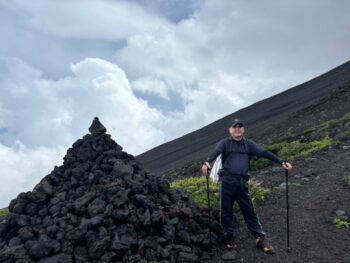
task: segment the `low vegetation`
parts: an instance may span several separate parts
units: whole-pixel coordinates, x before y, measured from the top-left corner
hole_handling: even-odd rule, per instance
[[[298,140],[291,142],[283,142],[270,145],[264,145],[264,148],[278,156],[287,160],[293,160],[302,157],[306,157],[315,152],[318,151],[329,148],[332,145],[336,143],[326,135],[323,139],[311,141],[312,142],[301,142]],[[264,158],[254,159],[251,162],[251,170],[256,171],[260,170],[273,164],[272,162]]]
[[[350,135],[350,112],[341,117],[324,122],[319,125],[308,128],[298,135],[294,135],[288,130],[287,138],[282,142],[270,145],[264,145],[265,148],[282,158],[289,160],[293,160],[302,157],[306,157],[315,152],[326,149],[342,140]],[[261,159],[251,161],[251,170],[256,171],[274,164],[263,158]]]
[[[345,182],[348,183],[346,184],[350,186],[350,174],[346,174],[348,175],[345,175],[344,180],[345,178]]]
[[[179,189],[185,191],[199,207],[207,207],[207,191],[206,178],[203,176],[199,177],[189,178],[177,180],[171,183],[171,188],[175,189]],[[214,206],[218,204],[219,198],[219,185],[209,180],[210,188],[210,194],[211,204]]]
[[[338,228],[350,228],[350,223],[337,217],[335,217],[333,221],[333,224]]]
[[[1,218],[7,215],[9,212],[8,208],[2,208],[4,209],[0,209],[0,218]]]
[[[301,186],[300,182],[294,182],[293,181],[292,186],[296,187],[300,187]]]
[[[171,183],[171,187],[175,189],[180,189],[185,191],[192,199],[197,205],[204,208],[207,207],[207,190],[206,179],[203,175],[202,177],[189,178],[178,180]],[[249,180],[249,190],[251,194],[252,200],[254,203],[258,203],[264,201],[267,195],[270,194],[270,190],[261,186],[259,181],[254,180]],[[219,184],[209,180],[210,184],[210,194],[211,204],[214,208],[218,206],[219,198]],[[239,207],[234,207],[236,211]]]

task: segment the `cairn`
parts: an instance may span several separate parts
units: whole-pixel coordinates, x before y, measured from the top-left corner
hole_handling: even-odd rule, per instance
[[[106,129],[96,116],[89,130],[91,132],[75,142],[65,155],[63,165],[57,166],[35,186],[32,191],[21,193],[9,205],[9,214],[0,221],[0,262],[38,262],[42,263],[75,262],[81,263],[98,262],[199,262],[207,258],[210,250],[208,217],[206,211],[195,206],[184,192],[170,188],[168,182],[150,173],[118,144],[106,133]],[[212,241],[214,246],[222,239],[218,222],[214,221],[211,225],[212,233]]]

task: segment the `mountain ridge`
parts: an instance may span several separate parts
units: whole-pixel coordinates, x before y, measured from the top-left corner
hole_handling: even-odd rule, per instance
[[[195,160],[204,159],[209,152],[221,138],[227,136],[227,128],[231,119],[235,117],[240,117],[247,123],[247,137],[249,137],[263,143],[268,143],[274,140],[280,140],[281,136],[285,135],[289,132],[288,123],[290,121],[304,122],[304,128],[319,123],[318,117],[306,112],[308,121],[303,121],[302,116],[297,116],[309,107],[325,104],[334,102],[337,109],[325,114],[322,118],[322,121],[340,116],[349,110],[348,101],[349,97],[350,69],[350,61],[345,63],[304,83],[257,102],[250,105],[215,121],[197,130],[189,133],[183,136],[158,146],[137,156],[136,159],[144,164],[144,166],[154,173],[162,173],[179,166],[183,165],[190,160]],[[340,95],[344,98],[331,98]]]

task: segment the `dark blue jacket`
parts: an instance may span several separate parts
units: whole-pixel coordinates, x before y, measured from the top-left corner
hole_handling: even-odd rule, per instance
[[[279,158],[259,145],[253,141],[249,139],[245,139],[248,145],[249,153],[248,155],[243,139],[239,141],[235,140],[231,137],[220,140],[219,142],[211,153],[206,160],[206,161],[210,163],[216,159],[219,154],[222,154],[223,168],[225,173],[247,176],[249,171],[249,158],[253,156],[262,157],[266,158],[276,163],[282,164],[283,160]]]

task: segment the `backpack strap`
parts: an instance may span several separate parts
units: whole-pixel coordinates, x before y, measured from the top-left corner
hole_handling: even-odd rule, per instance
[[[228,149],[230,145],[229,142],[230,144],[230,137],[227,137],[225,143],[225,147],[224,151],[222,155],[222,163],[224,163],[228,155],[229,151],[229,149]]]
[[[252,155],[250,153],[250,149],[249,142],[247,138],[243,137],[243,141],[245,150],[248,155],[248,160],[249,170],[251,170],[251,166],[250,162],[252,158]]]

